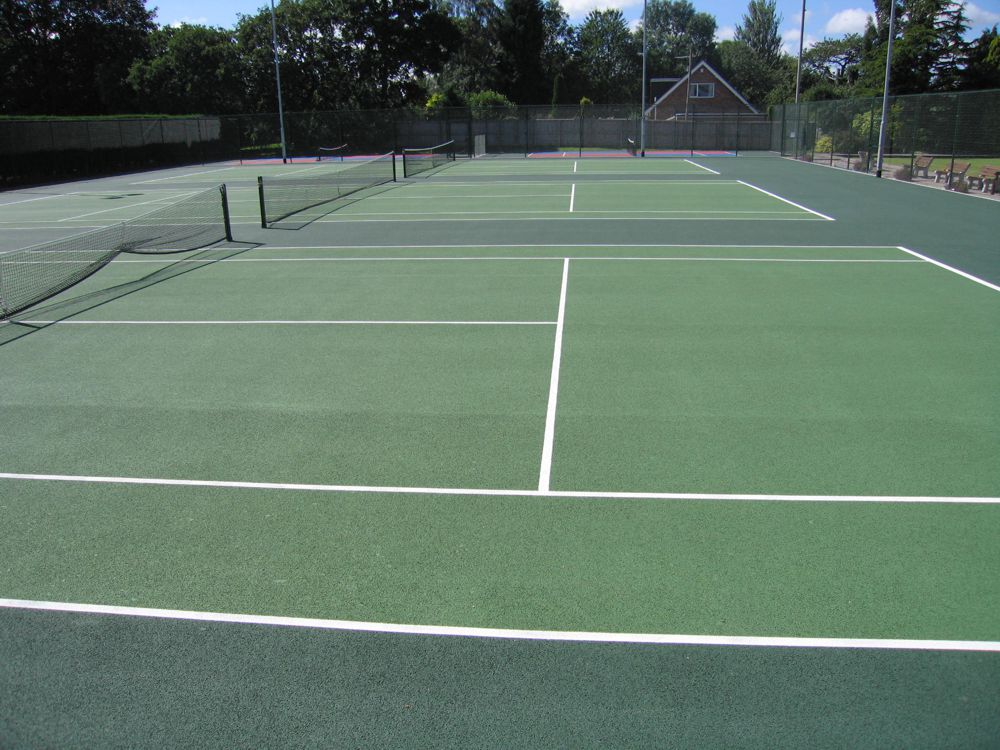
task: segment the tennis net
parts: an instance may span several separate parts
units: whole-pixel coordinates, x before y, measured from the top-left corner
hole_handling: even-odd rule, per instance
[[[220,185],[129,220],[96,230],[0,254],[0,319],[6,319],[73,286],[102,268],[122,252],[141,253],[164,253],[194,250],[225,239],[232,240],[225,185]]]
[[[395,154],[390,152],[364,162],[341,169],[333,169],[301,176],[269,177],[258,176],[258,193],[260,208],[261,224],[263,228],[310,208],[335,201],[365,189],[395,181]]]
[[[335,147],[319,147],[316,161],[338,161],[342,162],[347,152],[348,144],[345,143]]]
[[[454,140],[428,148],[403,149],[403,167],[404,177],[407,177],[441,167],[455,160],[455,145]]]
[[[637,156],[638,150],[635,140],[631,138],[626,138],[626,148],[631,156]]]

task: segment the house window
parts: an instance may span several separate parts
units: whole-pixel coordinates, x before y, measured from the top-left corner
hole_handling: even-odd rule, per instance
[[[690,87],[690,98],[714,98],[715,90],[715,83],[692,83]]]

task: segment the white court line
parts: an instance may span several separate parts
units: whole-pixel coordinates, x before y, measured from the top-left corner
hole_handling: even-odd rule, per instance
[[[82,214],[57,220],[57,222],[62,222],[73,221],[92,216],[109,212],[127,210],[135,207],[176,200],[196,194],[199,191],[189,191],[176,195],[163,196],[152,200],[136,203],[118,205],[114,207]]]
[[[563,269],[553,349],[553,355],[550,378],[550,385],[543,441],[538,490],[545,493],[549,490],[554,439],[562,343],[564,327],[569,265],[570,259],[565,257],[563,264]]]
[[[628,216],[586,216],[577,211],[570,217],[564,210],[563,215],[556,214],[545,216],[528,215],[512,217],[495,215],[488,218],[474,217],[464,218],[470,214],[441,214],[450,218],[442,218],[435,216],[424,218],[427,214],[418,214],[404,218],[384,218],[374,219],[356,218],[352,215],[340,214],[346,218],[315,220],[312,224],[367,223],[407,223],[431,221],[454,223],[487,222],[501,222],[572,221],[576,222],[609,221],[621,222],[623,218],[629,218],[633,221],[656,222],[698,221],[731,221],[752,222],[756,221],[807,222],[814,222],[820,219],[791,212],[780,213],[784,218],[748,216]],[[260,228],[260,219],[256,221],[231,221],[233,226],[249,226]],[[397,211],[386,215],[401,216]],[[593,213],[608,213],[597,211]],[[543,212],[531,212],[535,214]]]
[[[561,193],[535,194],[516,193],[506,195],[502,194],[447,196],[447,200],[457,200],[504,199],[535,198],[562,198],[566,195]],[[427,200],[438,201],[444,200],[446,196],[434,195],[397,194],[393,193],[389,195],[378,195],[364,199],[369,201]],[[251,199],[244,200],[230,201],[230,203],[254,203],[258,202]]]
[[[355,249],[403,249],[478,248],[537,248],[541,247],[564,248],[594,247],[601,248],[747,248],[788,249],[823,249],[868,250],[877,249],[890,250],[899,250],[899,246],[881,245],[806,245],[784,244],[716,244],[666,243],[525,243],[521,244],[509,243],[480,243],[476,244],[456,243],[452,244],[360,245],[267,246],[267,250],[332,250]]]
[[[223,167],[214,169],[175,175],[130,183],[130,185],[140,185],[185,178],[195,176],[223,171],[230,171],[236,168],[232,167]]]
[[[569,206],[569,213],[574,213],[575,193],[576,184],[574,183],[571,187],[570,201]]]
[[[797,216],[799,212],[787,210],[763,210],[687,209],[624,209],[620,210],[600,209],[593,209],[574,212],[578,214],[588,214],[633,216],[637,214],[646,215],[679,214],[698,214],[697,220],[710,220],[721,215],[757,216]],[[524,214],[527,218],[540,214],[558,214],[566,212],[561,210],[529,209],[511,210],[465,211],[406,211],[390,210],[382,212],[370,211],[342,214],[344,221],[352,220],[356,217],[404,216],[411,217],[430,217],[447,216],[451,217],[508,215],[509,214]],[[668,217],[672,218],[686,218],[684,217]]]
[[[783,202],[801,209],[829,221],[836,221],[833,218],[821,213],[789,200],[769,191],[741,180],[737,180],[737,182],[767,195]]]
[[[36,197],[19,200],[0,203],[0,208],[30,202],[50,199],[60,197],[65,197],[65,194],[54,194],[52,195],[38,196]]]
[[[424,495],[528,497],[559,499],[677,500],[686,501],[853,503],[891,504],[925,504],[1000,505],[1000,497],[920,496],[799,495],[645,492],[540,490],[473,488],[347,485],[258,482],[227,480],[208,480],[44,474],[0,472],[0,479],[27,481],[74,482],[80,483],[223,488],[232,489],[296,491],[335,493],[401,494]]]
[[[351,325],[390,326],[557,326],[557,321],[438,321],[408,320],[171,320],[79,320],[75,319],[59,320],[42,320],[19,318],[21,322],[49,325],[85,325],[162,326],[185,326],[189,325],[202,326],[242,326],[263,325],[276,326],[293,325],[316,326],[330,325],[347,326]]]
[[[689,159],[684,159],[685,162],[716,175],[721,175],[721,173],[717,171],[704,166],[693,161]]]
[[[574,160],[573,173],[577,173],[578,162]]]
[[[357,632],[409,635],[465,637],[500,639],[599,643],[794,648],[820,648],[1000,652],[1000,641],[797,637],[600,632],[536,630],[386,623],[314,618],[229,613],[1,598],[0,607],[10,609],[206,622],[303,628]]]
[[[421,261],[430,262],[453,261],[474,262],[485,261],[550,261],[560,259],[554,256],[492,256],[488,257],[464,256],[413,257],[409,256],[363,257],[299,257],[204,259],[147,259],[139,260],[117,259],[111,262],[116,264],[149,264],[170,265],[186,263],[201,264],[228,263],[280,263],[339,262],[396,262]],[[663,261],[778,263],[829,263],[860,264],[923,264],[923,260],[909,259],[871,259],[861,258],[851,259],[821,258],[815,259],[791,258],[719,257],[695,256],[571,256],[572,260],[587,261]]]
[[[1000,287],[985,280],[928,257],[902,246],[897,246],[898,249],[915,257],[956,274],[974,282],[996,291],[1000,291]]]
[[[613,180],[596,180],[592,181],[601,184],[611,182],[621,182],[631,184],[660,184],[666,186],[679,186],[702,185],[716,187],[720,185],[732,185],[741,184],[740,180],[731,179],[723,180],[692,179],[676,180],[657,179]],[[455,187],[495,187],[495,183],[443,181],[434,183],[420,183],[424,190],[438,189],[446,190]],[[500,184],[507,185],[565,185],[565,181],[517,180],[505,180]],[[689,172],[667,173],[671,176],[683,176],[693,174]]]

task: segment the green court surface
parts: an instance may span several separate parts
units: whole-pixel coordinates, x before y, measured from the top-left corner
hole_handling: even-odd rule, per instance
[[[255,175],[314,174],[335,165],[206,166],[0,194],[1,251],[125,219],[219,181],[228,184],[235,242],[192,253],[123,256],[78,285],[0,325],[0,524],[0,746],[593,747],[991,747],[1000,735],[1000,264],[994,248],[1000,203],[773,158],[563,159],[469,160],[260,229]]]

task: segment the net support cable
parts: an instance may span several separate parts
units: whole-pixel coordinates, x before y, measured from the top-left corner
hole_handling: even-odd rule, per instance
[[[453,140],[428,148],[404,148],[402,153],[404,177],[408,177],[444,166],[456,160],[455,143]]]
[[[77,284],[105,266],[121,253],[171,253],[195,250],[223,240],[232,241],[226,186],[219,185],[133,218],[110,226],[60,239],[0,254],[0,320],[4,320]]]
[[[395,153],[389,152],[366,161],[343,168],[332,169],[328,172],[314,172],[304,176],[258,177],[258,196],[260,208],[261,225],[264,229],[277,222],[308,209],[332,202],[369,188],[395,181]]]

